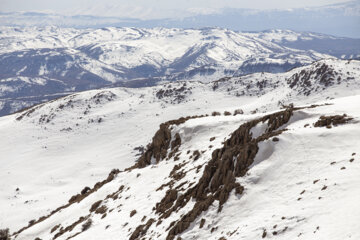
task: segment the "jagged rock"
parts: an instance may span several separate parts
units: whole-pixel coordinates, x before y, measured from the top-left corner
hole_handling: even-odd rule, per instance
[[[176,235],[185,231],[196,218],[204,211],[206,211],[215,200],[219,200],[219,207],[218,211],[221,211],[223,205],[227,200],[231,191],[237,188],[236,192],[242,193],[243,190],[241,185],[235,181],[236,177],[243,176],[247,171],[249,166],[252,164],[258,150],[258,143],[277,135],[281,134],[282,130],[276,130],[289,121],[293,113],[293,107],[283,111],[268,115],[245,123],[238,128],[224,144],[223,148],[213,151],[212,158],[206,166],[202,176],[196,186],[190,189],[183,195],[177,199],[176,203],[166,210],[162,209],[163,213],[160,217],[169,217],[172,211],[176,211],[185,205],[192,198],[196,200],[194,207],[171,227],[167,236],[167,240],[172,240]],[[268,126],[265,133],[257,138],[253,139],[251,135],[250,130],[261,122],[267,122]],[[236,166],[233,159],[236,158]]]
[[[325,116],[321,116],[317,122],[315,124],[314,122],[314,127],[325,127],[330,128],[332,124],[334,126],[335,126],[348,123],[350,121],[354,119],[350,117],[349,117],[345,114],[341,115]]]

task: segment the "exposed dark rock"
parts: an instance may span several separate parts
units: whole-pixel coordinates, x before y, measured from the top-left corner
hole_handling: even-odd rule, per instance
[[[305,69],[300,72],[293,75],[287,80],[287,82],[290,88],[297,88],[299,93],[307,96],[314,92],[320,91],[327,87],[334,85],[337,73],[333,68],[325,64],[318,63],[316,66],[316,69],[312,70],[311,69],[305,70]],[[340,79],[338,79],[338,83],[342,82],[340,77]]]
[[[263,231],[262,238],[265,238],[267,236],[267,232],[265,228]]]
[[[135,151],[139,152],[135,155],[137,156],[142,155],[145,151],[145,150],[144,146],[138,146],[140,147],[135,147],[134,150]]]
[[[239,109],[235,110],[233,115],[235,116],[239,114],[243,114],[244,113],[242,109]]]
[[[156,213],[164,213],[167,209],[171,208],[171,207],[176,199],[177,199],[178,195],[178,194],[177,190],[172,189],[168,189],[166,193],[164,198],[158,203],[156,205]]]
[[[9,232],[9,231],[8,227],[7,229],[0,229],[0,240],[11,240]]]
[[[187,87],[185,82],[181,87],[175,88],[169,88],[164,90],[163,88],[157,91],[156,94],[155,94],[158,99],[162,99],[173,104],[178,104],[185,101],[186,97],[187,96],[191,94],[191,88]]]
[[[201,154],[200,153],[198,150],[195,150],[193,153],[194,160],[193,158],[194,161],[198,160]]]
[[[221,211],[223,205],[227,200],[231,191],[235,189],[239,193],[243,193],[243,187],[235,181],[237,177],[243,176],[247,171],[249,166],[252,164],[258,150],[258,143],[277,135],[281,134],[283,130],[277,130],[278,128],[287,123],[292,115],[293,109],[288,109],[283,111],[265,116],[261,118],[250,121],[240,126],[224,144],[223,148],[215,150],[212,154],[212,158],[206,166],[202,176],[196,186],[190,189],[184,194],[179,196],[176,202],[171,208],[164,210],[160,217],[165,218],[171,215],[171,212],[176,211],[180,208],[184,207],[191,198],[196,200],[194,207],[178,221],[174,225],[168,232],[167,240],[172,240],[176,235],[181,233],[186,230],[195,219],[204,211],[206,211],[215,200],[219,200],[219,207],[218,211]],[[257,138],[253,139],[250,130],[260,122],[268,121],[268,127],[265,133]],[[236,164],[234,164],[233,158],[236,158]]]
[[[171,131],[168,126],[175,125],[179,125],[186,122],[187,120],[197,118],[205,117],[205,115],[201,115],[199,116],[193,116],[183,117],[176,120],[172,120],[161,124],[159,130],[155,134],[153,138],[151,143],[147,146],[147,150],[144,153],[139,159],[137,163],[133,167],[126,169],[129,170],[136,168],[142,168],[147,166],[151,164],[151,160],[153,156],[157,163],[161,160],[166,158],[168,150],[170,145],[171,137]],[[173,148],[172,154],[174,154],[174,150],[181,145],[181,139],[179,134],[175,134],[175,138],[171,146],[172,150]]]
[[[354,119],[350,117],[349,117],[345,114],[341,115],[325,116],[321,116],[319,119],[315,124],[314,122],[314,127],[324,127],[324,126],[329,128],[332,126],[330,125],[336,126],[341,124],[345,124]]]
[[[129,240],[134,240],[139,239],[146,234],[147,231],[155,221],[154,219],[149,219],[146,224],[140,225],[137,227],[130,237]]]
[[[182,167],[186,165],[186,163],[181,163],[183,164],[179,164],[175,165],[171,172],[170,171],[169,177],[173,178],[175,180],[179,180],[185,176],[187,174],[183,171],[179,171]]]
[[[56,231],[61,225],[59,224],[57,225],[56,225],[52,228],[50,232],[52,233]]]
[[[87,192],[91,190],[89,187],[85,187],[81,192],[82,195],[86,194]]]
[[[115,99],[116,95],[110,91],[103,91],[99,93],[98,93],[91,98],[90,100],[94,101],[96,105],[97,104],[101,104],[100,103],[113,101]]]
[[[91,209],[90,207],[89,211],[92,212],[96,211],[102,202],[102,200],[100,200],[92,204]]]
[[[70,225],[64,228],[61,228],[58,233],[56,233],[53,239],[55,239],[59,237],[65,233],[68,232],[72,231],[77,225],[83,222],[88,219],[88,220],[82,227],[83,231],[84,231],[91,227],[92,221],[93,220],[89,219],[89,215],[84,217],[83,216],[81,217],[76,221]]]
[[[136,210],[132,210],[130,213],[130,217],[134,216],[137,212]]]
[[[201,219],[199,228],[202,228],[204,225],[206,221],[205,219]]]
[[[174,137],[176,138],[174,140],[171,144],[171,150],[173,150],[177,147],[181,145],[181,138],[179,134],[180,133],[176,133]]]
[[[112,198],[114,200],[118,198],[119,198],[119,194],[123,191],[125,186],[123,185],[121,185],[118,190],[106,196],[108,197],[104,198],[107,199]]]
[[[95,212],[97,214],[105,214],[108,209],[107,208],[105,205],[102,205],[102,206],[96,209]]]
[[[92,220],[90,219],[82,225],[82,231],[84,231],[88,230],[91,226],[92,224]]]

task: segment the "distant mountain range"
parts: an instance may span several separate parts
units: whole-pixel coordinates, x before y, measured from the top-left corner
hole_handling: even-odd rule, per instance
[[[36,103],[78,91],[114,86],[138,87],[151,86],[164,81],[188,80],[209,81],[228,76],[238,76],[258,72],[270,72],[275,73],[288,71],[292,68],[309,64],[317,60],[327,58],[356,59],[360,57],[360,39],[340,38],[322,34],[277,30],[258,32],[238,32],[220,28],[186,29],[155,28],[151,29],[137,28],[120,28],[82,29],[51,27],[0,27],[0,115],[5,115]]]
[[[350,1],[343,3],[323,6],[319,7],[305,8],[264,10],[246,9],[218,9],[215,11],[196,11],[192,12],[174,11],[174,16],[167,18],[154,18],[144,19],[140,11],[138,14],[130,14],[131,18],[119,17],[119,12],[123,13],[123,4],[119,3],[112,6],[104,5],[102,2],[88,10],[74,8],[68,12],[64,13],[34,12],[0,12],[0,25],[5,26],[45,26],[52,25],[60,27],[94,28],[111,27],[125,27],[148,28],[161,27],[174,28],[201,28],[211,26],[243,31],[262,31],[268,29],[290,29],[296,31],[307,31],[318,32],[338,36],[344,36],[356,38],[360,38],[360,5],[359,1]]]

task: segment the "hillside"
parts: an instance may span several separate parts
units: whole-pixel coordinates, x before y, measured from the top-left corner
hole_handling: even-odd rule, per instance
[[[330,239],[359,238],[356,226],[360,216],[356,203],[359,165],[358,152],[359,146],[358,133],[360,82],[360,62],[328,59],[284,73],[257,73],[239,77],[225,78],[210,83],[192,82],[175,82],[148,88],[131,89],[117,88],[86,91],[48,102],[13,115],[0,118],[0,150],[2,167],[0,189],[0,228],[10,227],[18,239],[67,239],[71,236],[75,239],[135,239],[141,235],[149,239],[173,239],[173,235],[186,239],[241,239],[268,238],[291,239],[298,237],[302,239]],[[82,232],[83,226],[90,218],[93,222],[88,230]],[[293,103],[296,107],[278,110]],[[339,115],[328,120],[320,117]]]

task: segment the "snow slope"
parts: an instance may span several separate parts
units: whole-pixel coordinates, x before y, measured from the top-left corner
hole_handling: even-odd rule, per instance
[[[280,136],[280,142],[274,142],[270,139],[263,142],[253,164],[246,175],[237,179],[245,189],[243,195],[238,195],[233,191],[219,214],[218,210],[219,202],[216,201],[192,223],[186,231],[178,235],[183,239],[219,239],[223,236],[227,239],[259,239],[266,233],[265,238],[290,239],[330,239],[359,238],[358,225],[360,218],[360,210],[357,203],[360,199],[358,172],[360,168],[358,154],[360,143],[358,138],[359,132],[358,120],[346,126],[341,126],[331,129],[324,128],[316,129],[314,127],[304,128],[304,125],[316,122],[320,115],[341,114],[345,112],[359,120],[360,113],[356,104],[360,99],[356,96],[330,101],[332,105],[315,109],[299,111],[293,117],[291,123],[287,125],[288,130]],[[28,239],[38,237],[42,239],[50,239],[61,231],[61,227],[66,228],[75,222],[82,216],[90,216],[93,222],[89,230],[82,231],[83,221],[72,230],[61,235],[57,239],[64,239],[76,235],[75,239],[128,239],[138,225],[144,224],[151,218],[156,220],[147,231],[145,238],[167,239],[169,227],[172,221],[177,221],[194,206],[194,198],[178,212],[174,212],[166,219],[157,222],[161,214],[156,214],[153,208],[164,196],[168,188],[158,190],[160,186],[170,180],[169,174],[177,163],[186,164],[182,170],[187,173],[184,178],[176,182],[173,188],[181,186],[185,188],[180,194],[185,192],[191,182],[198,182],[201,175],[195,171],[199,165],[201,171],[211,157],[210,143],[216,148],[221,147],[221,141],[243,123],[254,118],[255,116],[223,116],[192,120],[174,129],[174,133],[180,133],[182,142],[179,159],[160,162],[142,169],[119,173],[114,180],[79,203],[74,204],[40,223],[19,234],[16,239]],[[93,213],[88,210],[97,200],[103,200],[100,206],[106,206],[105,215],[101,212]],[[189,159],[188,150],[206,151],[196,161]],[[117,199],[105,198],[117,191],[120,186],[124,186]],[[49,233],[52,228],[58,224],[62,225],[52,233]],[[211,135],[217,138],[213,143],[208,142]],[[199,228],[202,219],[206,219],[204,226]],[[135,209],[135,214],[130,216]]]
[[[147,223],[152,217],[156,220],[147,230],[147,238],[164,239],[168,236],[170,222],[181,220],[181,215],[190,211],[196,202],[194,198],[159,223],[161,213],[152,210],[163,198],[170,184],[157,191],[160,186],[174,179],[173,188],[187,181],[178,194],[182,194],[199,181],[214,149],[221,148],[225,139],[243,124],[278,110],[282,105],[332,104],[297,110],[283,128],[289,129],[278,136],[281,141],[273,142],[272,138],[259,142],[259,149],[253,163],[245,175],[235,179],[245,188],[241,195],[232,192],[218,214],[218,201],[214,201],[212,205],[192,222],[188,228],[179,235],[184,239],[220,239],[249,239],[260,238],[266,229],[267,237],[314,239],[341,239],[345,237],[358,238],[357,225],[360,216],[356,200],[359,196],[357,175],[359,160],[357,151],[360,145],[357,137],[358,131],[360,85],[358,81],[360,73],[359,61],[324,60],[281,74],[261,73],[226,79],[208,83],[190,82],[176,82],[149,88],[131,89],[121,88],[94,90],[68,96],[10,116],[0,118],[0,130],[3,137],[0,141],[1,166],[0,201],[0,228],[9,227],[14,232],[27,225],[29,221],[49,214],[87,186],[91,187],[106,177],[112,168],[123,170],[133,165],[141,154],[134,148],[148,145],[160,123],[184,116],[208,114],[170,127],[172,142],[178,133],[182,141],[177,154],[157,163],[152,158],[150,166],[117,173],[114,179],[86,197],[78,203],[74,203],[20,233],[16,239],[51,239],[60,232],[57,239],[66,239],[82,230],[82,226],[90,217],[93,223],[89,230],[77,235],[74,239],[128,239],[139,225]],[[345,114],[355,118],[347,124],[331,128],[316,128],[311,125],[322,115]],[[106,216],[88,211],[92,204],[103,199],[102,205],[106,205]],[[258,126],[253,130],[253,137],[261,136],[265,128]],[[64,231],[82,216],[86,216],[70,231]],[[241,108],[245,114],[229,115],[223,111],[232,112]],[[119,193],[116,198],[105,198],[113,192]],[[185,164],[172,173],[174,166],[181,163]],[[200,219],[205,219],[205,225],[199,230]],[[221,112],[221,116],[210,116],[215,111]],[[51,229],[58,224],[62,226],[51,233]],[[130,218],[132,210],[138,211]],[[333,218],[341,219],[335,224]],[[116,192],[122,184],[123,190]]]

